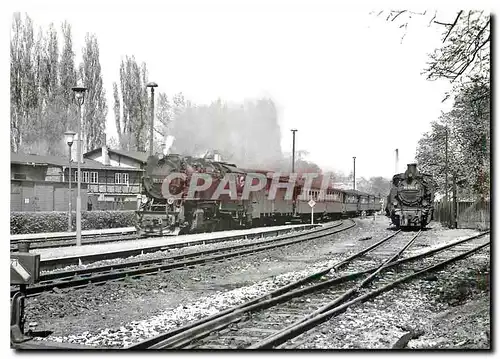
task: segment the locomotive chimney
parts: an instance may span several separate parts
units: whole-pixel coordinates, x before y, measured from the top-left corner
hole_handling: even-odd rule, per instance
[[[412,163],[407,165],[406,177],[410,179],[412,179],[416,177],[417,173],[416,163]]]
[[[103,145],[102,148],[102,160],[103,165],[108,166],[110,165],[110,161],[108,149],[106,145]]]

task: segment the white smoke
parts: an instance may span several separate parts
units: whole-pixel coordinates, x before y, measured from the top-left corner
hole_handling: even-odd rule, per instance
[[[167,135],[165,143],[165,146],[163,150],[163,154],[166,156],[169,152],[169,151],[172,146],[174,141],[175,141],[175,137],[170,135]]]

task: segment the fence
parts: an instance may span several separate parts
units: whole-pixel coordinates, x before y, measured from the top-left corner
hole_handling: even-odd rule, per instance
[[[449,227],[466,228],[470,228],[484,230],[490,228],[490,202],[483,199],[479,199],[475,202],[469,201],[457,201],[456,220],[454,214],[454,205],[453,201],[447,202],[439,202],[435,204],[434,220],[440,222],[444,225]]]

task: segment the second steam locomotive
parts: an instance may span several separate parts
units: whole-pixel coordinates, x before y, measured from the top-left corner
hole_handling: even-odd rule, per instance
[[[387,198],[386,215],[391,218],[392,223],[398,228],[424,228],[432,220],[434,208],[433,206],[435,190],[436,186],[431,176],[420,172],[417,169],[416,164],[408,164],[407,170],[403,173],[397,174],[393,176],[391,189]]]

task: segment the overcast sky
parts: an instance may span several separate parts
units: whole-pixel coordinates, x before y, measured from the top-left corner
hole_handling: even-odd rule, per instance
[[[71,6],[48,7],[44,4],[31,3],[18,9],[27,11],[36,25],[45,28],[53,21],[58,31],[63,20],[71,22],[77,63],[81,62],[81,50],[86,32],[96,33],[99,44],[103,77],[108,99],[107,135],[116,136],[113,111],[112,84],[119,81],[119,64],[124,55],[134,55],[139,62],[146,61],[150,80],[157,82],[160,90],[170,96],[181,91],[194,103],[208,103],[218,98],[229,101],[242,102],[245,98],[272,97],[279,109],[279,121],[282,133],[282,151],[291,151],[291,128],[298,128],[296,149],[310,151],[308,159],[317,163],[325,169],[336,169],[349,173],[352,169],[352,156],[356,156],[356,176],[378,176],[391,177],[394,173],[394,150],[399,147],[401,172],[414,158],[417,141],[430,127],[430,122],[438,119],[441,112],[450,109],[450,101],[442,103],[446,91],[451,88],[447,82],[428,82],[421,73],[426,64],[427,54],[440,45],[442,28],[427,26],[428,18],[415,18],[408,28],[406,37],[401,41],[403,31],[368,12],[373,8],[365,7],[351,8],[322,5],[252,4],[235,6],[226,4],[205,4],[188,2],[163,4],[142,2],[122,3],[102,8],[103,2],[81,8],[73,1]],[[438,11],[438,20],[453,21],[455,9]]]

